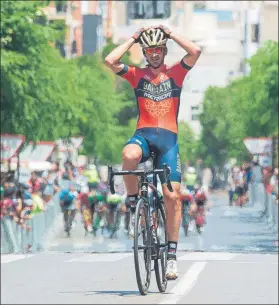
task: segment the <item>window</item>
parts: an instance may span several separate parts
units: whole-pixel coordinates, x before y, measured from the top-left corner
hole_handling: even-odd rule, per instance
[[[203,0],[202,2],[198,2],[194,3],[194,7],[193,5],[194,10],[205,10],[206,8],[206,4]]]
[[[191,106],[191,117],[193,121],[199,120],[199,112],[200,108],[199,105],[194,105],[196,106]]]
[[[76,40],[73,40],[72,45],[71,53],[74,54],[78,53],[77,52],[77,44]]]
[[[171,1],[166,0],[166,1],[147,0],[143,1],[144,0],[138,1],[140,0],[134,1],[135,0],[131,1],[128,1],[128,5],[127,10],[129,19],[166,19],[170,17],[171,7]]]
[[[252,24],[251,27],[251,42],[255,43],[259,43],[259,24]]]
[[[192,121],[196,121],[199,120],[199,115],[197,114],[192,114]]]
[[[197,111],[199,110],[199,106],[191,106],[191,108],[192,112]]]
[[[66,5],[65,1],[56,1],[55,6],[56,4],[56,11],[59,12],[66,12]]]

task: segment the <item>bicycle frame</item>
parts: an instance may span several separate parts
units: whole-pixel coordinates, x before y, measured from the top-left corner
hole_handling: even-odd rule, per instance
[[[156,177],[154,177],[157,174],[164,174],[164,177],[167,184],[168,189],[172,192],[173,191],[169,178],[170,173],[170,169],[164,162],[163,167],[163,169],[159,169],[145,170],[137,170],[131,171],[133,170],[123,171],[116,171],[118,172],[113,171],[112,166],[108,166],[108,181],[111,193],[115,195],[115,192],[113,180],[114,176],[119,175],[123,176],[124,175],[131,175],[140,176],[141,178],[140,182],[141,184],[140,190],[141,192],[141,197],[146,198],[147,198],[148,194],[148,183],[147,176],[153,173],[153,181],[156,185],[157,183]]]
[[[173,192],[172,186],[169,179],[170,172],[170,168],[164,162],[163,169],[155,169],[153,161],[153,166],[152,170],[145,170],[124,171],[120,171],[114,172],[111,166],[108,167],[108,181],[110,188],[111,193],[114,194],[115,192],[114,186],[113,179],[115,175],[134,175],[140,177],[140,196],[145,202],[145,206],[147,209],[147,216],[148,214],[147,221],[148,229],[151,230],[151,233],[154,232],[153,227],[153,221],[151,211],[156,211],[159,200],[158,192],[157,187],[157,174],[163,174],[168,188],[170,192]],[[155,204],[153,199],[151,205],[149,204],[148,191],[148,186],[151,188],[156,197]],[[151,174],[153,175],[153,183],[149,183],[147,176]],[[155,243],[155,235],[153,240]],[[162,245],[163,248],[167,245]]]

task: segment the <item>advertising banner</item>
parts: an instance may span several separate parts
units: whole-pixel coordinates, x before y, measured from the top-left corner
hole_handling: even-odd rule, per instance
[[[254,155],[258,155],[259,157],[259,162],[261,166],[266,167],[271,167],[272,165],[272,138],[270,137],[263,137],[259,138],[245,138],[243,142],[250,153]]]
[[[1,134],[1,161],[4,160],[9,160],[16,155],[20,147],[24,142],[25,141],[25,137],[22,135],[21,135]]]
[[[36,161],[46,161],[51,155],[56,145],[55,142],[45,142],[41,141],[43,142],[38,142],[35,146],[30,142],[28,146],[20,153],[20,161],[29,161],[27,162]]]

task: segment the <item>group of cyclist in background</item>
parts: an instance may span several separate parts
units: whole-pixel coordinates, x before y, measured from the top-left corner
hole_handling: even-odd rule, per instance
[[[63,175],[61,184],[62,188],[59,196],[61,209],[64,215],[64,231],[70,236],[71,229],[75,224],[75,219],[77,211],[79,211],[82,218],[85,234],[86,235],[92,233],[95,237],[99,229],[103,235],[105,229],[109,232],[111,238],[115,237],[120,225],[120,222],[122,213],[126,211],[125,202],[125,197],[118,188],[115,194],[110,194],[107,182],[100,179],[99,174],[95,165],[91,163],[86,168],[81,167],[72,175],[69,174],[73,171],[69,167]],[[126,229],[128,232],[128,225]]]
[[[242,207],[243,206],[247,203],[249,199],[248,196],[248,186],[251,181],[252,177],[252,172],[251,167],[249,164],[245,162],[240,166],[233,166],[230,173],[228,177],[229,197],[229,204],[230,206],[234,205]]]
[[[194,226],[196,226],[196,231],[200,234],[204,231],[204,227],[206,223],[206,210],[209,210],[208,193],[208,188],[201,185],[201,181],[199,181],[196,171],[194,167],[188,167],[188,168],[184,175],[184,183],[182,183],[180,197],[182,205],[182,228],[183,226],[185,236],[187,236],[189,231],[192,231]]]
[[[85,235],[91,234],[95,236],[99,233],[103,234],[106,232],[110,238],[117,238],[117,233],[119,230],[124,215],[124,235],[133,237],[133,226],[131,223],[129,199],[126,195],[125,189],[123,184],[115,184],[115,194],[111,194],[108,187],[107,182],[101,179],[95,165],[91,163],[85,168],[81,167],[73,173],[72,167],[67,167],[62,178],[60,194],[59,195],[61,208],[64,215],[64,230],[70,237],[71,229],[75,227],[77,210],[80,213],[83,224]],[[197,175],[193,167],[189,167],[185,173],[181,189],[182,217],[182,225],[186,236],[196,224],[197,233],[201,233],[205,224],[205,211],[208,195],[206,190],[197,183],[198,181]],[[160,191],[160,183],[158,188]]]

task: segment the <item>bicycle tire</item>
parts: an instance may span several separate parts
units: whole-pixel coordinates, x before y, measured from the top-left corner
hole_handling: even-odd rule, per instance
[[[190,220],[190,216],[187,215],[189,212],[185,206],[183,206],[182,211],[182,227],[183,225],[184,235],[186,236],[188,235],[188,231]]]
[[[189,224],[190,223],[188,223],[184,225],[183,230],[184,228],[184,233],[185,237],[188,236]]]
[[[167,287],[166,271],[167,255],[167,247],[165,247],[162,251],[160,247],[159,252],[160,257],[159,259],[155,259],[154,264],[157,286],[160,292],[165,292]],[[160,212],[163,222],[161,222],[165,228],[163,228],[164,232],[164,237],[163,244],[167,245],[167,240],[166,219],[166,214],[163,205],[163,203],[160,203],[158,207],[157,216],[157,221],[159,225],[159,214]],[[159,239],[158,242],[160,243]]]
[[[136,275],[137,283],[141,295],[146,295],[148,291],[150,285],[151,273],[151,241],[150,232],[148,226],[148,218],[147,211],[144,200],[140,199],[137,204],[135,214],[135,219],[134,242],[134,259]],[[146,273],[144,284],[142,281],[140,269],[139,256],[139,245],[138,240],[139,236],[143,236],[143,240],[145,235],[145,241],[147,247],[144,251],[144,257]],[[145,228],[145,233],[140,230],[139,232],[139,224],[141,220],[142,210],[144,214]]]
[[[67,215],[67,220],[66,225],[67,223],[66,227],[67,229],[66,231],[69,238],[71,234],[71,220],[72,216],[71,212],[68,212]]]

